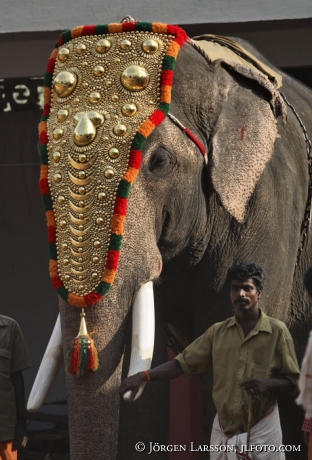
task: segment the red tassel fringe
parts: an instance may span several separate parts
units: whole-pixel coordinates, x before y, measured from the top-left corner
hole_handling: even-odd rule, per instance
[[[69,360],[68,369],[71,374],[80,376],[88,373],[97,371],[99,367],[98,353],[93,340],[91,337],[75,337],[72,348],[69,353]]]

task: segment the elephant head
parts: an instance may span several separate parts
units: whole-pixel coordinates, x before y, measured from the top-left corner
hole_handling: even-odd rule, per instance
[[[153,302],[151,286],[156,285],[157,299],[156,322],[168,321],[188,339],[230,313],[222,290],[228,266],[239,257],[250,258],[275,273],[267,259],[275,247],[277,264],[295,266],[296,254],[286,254],[285,247],[297,246],[307,195],[307,176],[302,166],[306,159],[300,152],[299,161],[284,150],[274,159],[279,136],[286,133],[286,108],[269,71],[267,75],[253,63],[239,62],[232,56],[211,57],[200,44],[189,39],[181,28],[155,23],[128,22],[121,24],[80,27],[63,33],[50,59],[46,77],[46,104],[40,128],[42,165],[41,187],[46,207],[49,232],[52,280],[60,296],[62,340],[58,331],[48,348],[45,362],[59,355],[61,340],[67,357],[71,340],[78,333],[80,308],[85,308],[89,335],[93,337],[98,350],[99,370],[80,376],[67,375],[72,459],[116,459],[119,436],[119,458],[137,458],[132,445],[140,438],[130,440],[132,453],[125,439],[132,429],[151,441],[151,425],[159,424],[157,433],[162,436],[166,430],[162,390],[149,389],[131,410],[119,401],[118,392],[123,364],[128,371],[129,314],[134,304],[132,345],[140,351],[132,355],[130,373],[150,367],[154,336],[150,329],[154,315],[147,314],[147,324],[140,321]],[[292,287],[293,269],[284,272],[285,284],[283,295],[279,297],[275,274],[267,290],[275,316],[285,319]],[[268,241],[264,252],[262,243],[276,230],[281,217],[292,214],[292,232],[279,227],[281,240]],[[282,207],[273,198],[267,185],[277,180],[280,188],[287,183]],[[167,358],[161,327],[157,332],[155,364]],[[282,160],[287,171],[296,170],[295,174],[286,180],[286,173],[277,179],[273,171]],[[133,423],[127,418],[129,412],[139,414]],[[155,418],[151,424],[144,413],[147,409]],[[45,368],[38,378],[38,386],[48,372]],[[293,189],[298,197],[294,212]],[[304,140],[298,140],[299,148],[304,147]],[[302,175],[302,185],[298,183],[298,174]],[[45,393],[51,383],[45,382]]]

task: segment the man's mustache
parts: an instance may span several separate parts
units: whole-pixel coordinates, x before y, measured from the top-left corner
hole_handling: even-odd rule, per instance
[[[237,303],[242,303],[249,304],[250,302],[248,298],[240,297],[234,300],[234,305],[239,304]]]

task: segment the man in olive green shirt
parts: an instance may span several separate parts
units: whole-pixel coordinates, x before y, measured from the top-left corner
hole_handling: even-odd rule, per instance
[[[244,391],[241,384],[249,377],[253,375],[254,379],[253,390],[252,417],[252,426],[263,417],[276,402],[276,394],[270,391],[260,392],[256,382],[257,378],[288,378],[295,388],[299,372],[292,339],[289,332],[284,323],[267,316],[264,312],[260,311],[260,317],[254,329],[246,337],[240,324],[235,316],[223,322],[215,324],[189,346],[176,358],[186,376],[213,368],[214,383],[212,396],[225,434],[235,434],[247,431],[248,417],[248,405],[249,397],[248,392]]]
[[[30,361],[21,330],[16,321],[6,316],[0,315],[0,458],[7,460],[17,460],[17,449],[26,445],[26,417],[24,387],[24,383],[22,371],[30,367]]]
[[[273,432],[275,441],[281,445],[281,434],[276,399],[278,394],[296,392],[299,369],[291,336],[285,324],[268,316],[259,309],[258,303],[263,287],[264,276],[261,268],[254,264],[237,263],[229,271],[231,286],[230,295],[235,311],[235,316],[212,326],[172,361],[157,367],[148,372],[141,372],[124,380],[120,389],[120,395],[131,389],[133,399],[143,381],[154,381],[173,378],[183,373],[187,376],[213,368],[213,399],[217,412],[211,439],[223,440],[222,444],[227,443],[229,439],[246,432],[248,424],[248,411],[250,396],[252,400],[252,408],[251,427],[255,427],[251,432],[254,436],[253,444],[257,444],[261,438],[261,444],[268,444]],[[285,454],[268,452],[267,456],[261,451],[261,459],[283,459]],[[211,454],[211,459],[227,458],[222,455]],[[261,437],[256,438],[256,429],[260,425]],[[257,453],[253,452],[253,459],[258,458]]]

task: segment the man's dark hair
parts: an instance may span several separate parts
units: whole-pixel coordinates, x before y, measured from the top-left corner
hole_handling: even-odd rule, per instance
[[[228,274],[230,281],[235,280],[240,280],[252,279],[254,283],[258,290],[262,291],[265,277],[262,269],[257,265],[253,263],[237,262],[229,269]]]
[[[310,267],[307,271],[304,277],[304,284],[310,296],[312,296],[312,267]]]

